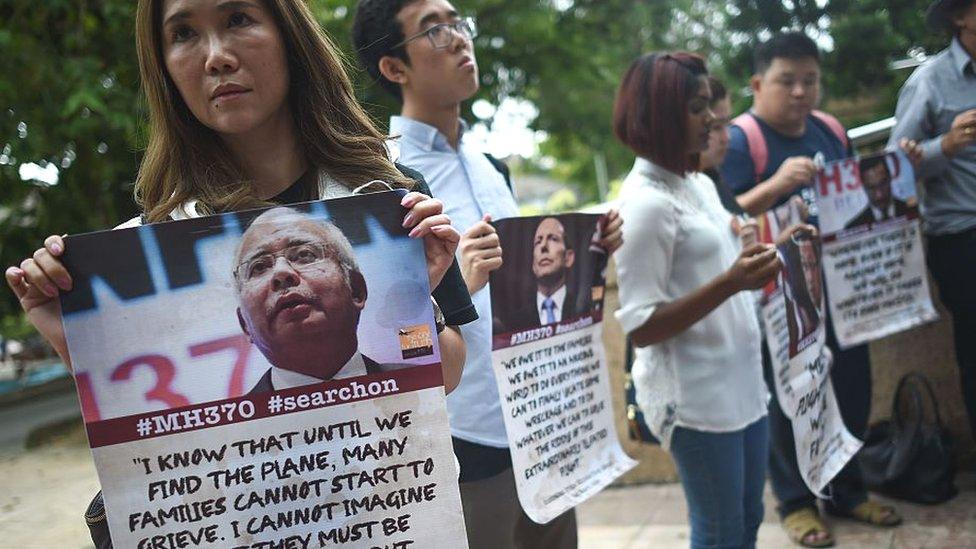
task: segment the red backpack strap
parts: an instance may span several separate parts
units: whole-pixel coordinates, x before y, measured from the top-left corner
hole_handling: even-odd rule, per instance
[[[849,138],[845,129],[838,119],[831,115],[822,111],[814,110],[810,113],[817,119],[830,129],[830,130],[844,146],[845,150],[850,148]]]
[[[740,128],[743,132],[746,138],[750,156],[754,165],[754,174],[756,183],[760,183],[760,178],[765,171],[769,161],[768,149],[764,135],[756,118],[749,112],[745,112],[732,120],[732,124]]]

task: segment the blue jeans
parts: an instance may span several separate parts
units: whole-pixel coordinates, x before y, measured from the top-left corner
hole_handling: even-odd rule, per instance
[[[765,416],[742,430],[726,433],[711,433],[676,427],[672,435],[671,450],[680,476],[688,506],[692,548],[755,548],[757,532],[763,518],[763,497],[768,451],[768,422]]]

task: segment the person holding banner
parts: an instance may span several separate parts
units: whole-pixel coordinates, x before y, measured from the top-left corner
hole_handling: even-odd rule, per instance
[[[461,104],[475,95],[479,88],[477,60],[472,44],[476,31],[474,19],[464,16],[447,0],[360,0],[351,34],[361,65],[376,82],[402,104],[401,115],[390,118],[390,135],[399,137],[400,161],[429,175],[431,187],[445,200],[446,210],[462,234],[459,252],[462,271],[480,320],[461,328],[469,351],[460,387],[447,399],[456,455],[461,467],[460,486],[469,543],[472,548],[576,548],[577,542],[575,511],[569,510],[546,524],[537,524],[527,516],[518,499],[508,439],[492,362],[492,312],[488,281],[490,273],[501,267],[503,251],[491,220],[518,216],[508,169],[474,143],[465,121],[460,118]],[[610,211],[602,232],[601,245],[611,252],[620,246],[621,220],[616,211]]]
[[[733,121],[729,150],[720,172],[746,210],[755,215],[786,202],[793,196],[800,196],[808,206],[808,223],[818,225],[815,191],[811,186],[816,173],[815,156],[827,161],[844,159],[851,154],[845,130],[833,116],[814,110],[820,99],[820,52],[815,42],[801,32],[778,33],[755,48],[752,83],[753,108]],[[794,542],[810,547],[825,547],[833,544],[833,538],[817,512],[816,498],[803,481],[797,463],[794,437],[790,421],[783,413],[773,390],[770,408],[770,479],[785,529]],[[836,340],[832,323],[828,314],[826,327],[827,343],[835,360],[831,375],[843,421],[854,436],[861,436],[867,427],[871,398],[870,360],[867,345],[841,350]],[[879,526],[894,526],[902,521],[893,508],[869,501],[856,458],[851,460],[831,484],[831,499],[826,503],[829,512]],[[764,368],[767,380],[772,387],[772,371],[767,345],[763,344]]]
[[[410,236],[424,240],[430,286],[449,327],[438,336],[447,391],[459,382],[466,349],[458,327],[477,318],[453,255],[461,237],[452,227],[441,202],[430,198],[420,173],[396,166],[389,158],[384,138],[357,102],[340,57],[304,2],[293,0],[274,0],[238,2],[167,0],[139,0],[136,18],[136,39],[141,78],[150,113],[149,140],[136,183],[136,196],[144,214],[122,226],[132,226],[261,206],[351,195],[354,189],[381,180],[396,188],[417,189],[403,197],[401,205],[408,210],[402,225],[411,228]],[[54,234],[29,258],[4,273],[30,321],[71,367],[60,317],[59,292],[71,290],[73,280],[58,258],[66,251],[63,238]]]
[[[767,404],[769,397],[762,375],[759,327],[750,290],[761,288],[779,273],[782,266],[774,246],[755,242],[743,250],[733,229],[733,216],[723,208],[711,179],[698,171],[700,154],[707,148],[714,116],[709,107],[711,96],[704,61],[696,55],[681,52],[648,54],[634,61],[624,77],[616,98],[613,120],[616,136],[639,156],[620,193],[621,214],[624,218],[624,244],[617,256],[617,266],[621,307],[616,316],[636,348],[633,374],[638,402],[651,429],[675,459],[688,504],[692,547],[753,547],[763,515],[762,497],[768,449]]]
[[[918,140],[921,158],[916,168],[917,176],[924,181],[925,192],[921,194],[921,209],[924,217],[923,230],[927,238],[927,263],[939,289],[941,299],[951,313],[954,327],[954,340],[962,393],[969,418],[971,433],[976,439],[976,340],[972,336],[976,331],[976,219],[976,3],[972,0],[936,0],[928,8],[928,22],[933,29],[946,32],[952,39],[949,47],[931,58],[914,72],[901,90],[896,111],[897,122],[888,141],[890,147]]]

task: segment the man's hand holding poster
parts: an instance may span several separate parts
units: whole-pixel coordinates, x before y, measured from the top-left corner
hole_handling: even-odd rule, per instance
[[[378,194],[223,215],[70,237],[64,261],[76,283],[62,298],[63,319],[93,455],[103,490],[109,524],[115,547],[162,548],[189,547],[467,547],[444,399],[439,355],[422,242],[408,238],[401,224],[400,192]]]
[[[845,429],[837,404],[830,378],[832,355],[826,346],[825,297],[821,274],[821,244],[816,234],[800,226],[802,214],[795,201],[766,213],[759,221],[759,235],[764,242],[776,242],[784,267],[781,276],[763,290],[762,313],[773,368],[775,388],[781,409],[792,424],[798,465],[802,478],[814,493],[821,494],[827,484],[857,452],[862,444]]]
[[[602,339],[602,306],[608,253],[599,245],[601,216],[588,214],[566,214],[557,216],[504,219],[495,223],[505,256],[504,265],[490,276],[494,330],[493,362],[508,434],[519,499],[528,517],[544,524],[595,494],[636,464],[623,453],[614,426],[608,375]]]
[[[838,340],[844,348],[879,338],[937,319],[930,296],[922,246],[913,169],[907,157],[901,151],[861,158],[857,157],[827,164],[818,174],[816,184],[819,213],[824,245],[823,252],[826,281],[830,296],[830,307]]]

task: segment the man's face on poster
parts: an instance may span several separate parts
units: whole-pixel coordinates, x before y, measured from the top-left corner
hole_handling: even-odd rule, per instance
[[[806,285],[812,300],[815,306],[819,307],[822,301],[823,296],[820,272],[820,263],[816,252],[816,248],[813,241],[809,240],[803,240],[797,243],[800,253],[801,265]]]
[[[892,203],[891,181],[891,177],[886,164],[881,162],[861,172],[862,185],[872,206],[882,210],[886,209]]]
[[[534,237],[532,270],[537,280],[546,281],[556,281],[566,276],[566,272],[572,267],[575,257],[573,250],[567,248],[565,241],[565,230],[561,222],[554,218],[545,218],[537,227]]]
[[[320,342],[324,349],[335,348],[332,342],[347,341],[355,337],[360,314],[366,303],[366,287],[364,277],[342,258],[340,238],[345,239],[337,229],[330,229],[302,214],[285,208],[277,208],[260,215],[242,237],[235,276],[239,293],[238,315],[242,328],[272,364],[287,346],[306,347],[309,341]],[[334,373],[314,372],[320,377]]]

